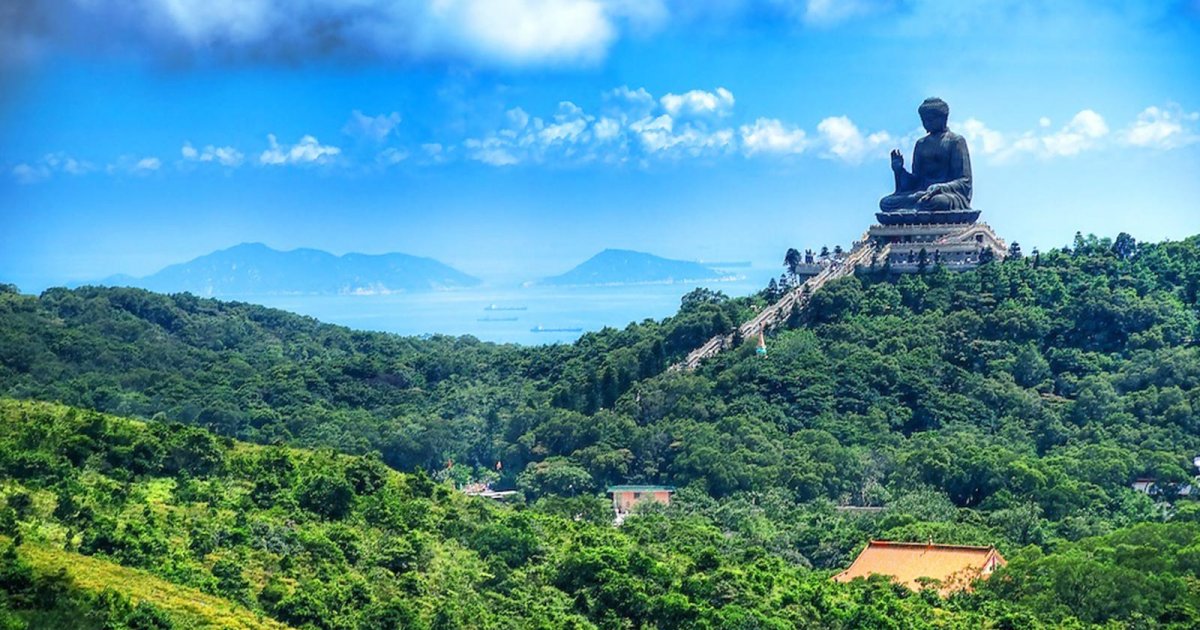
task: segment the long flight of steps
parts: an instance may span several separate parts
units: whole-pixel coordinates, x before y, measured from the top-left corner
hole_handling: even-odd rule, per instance
[[[857,242],[846,257],[827,266],[819,273],[789,291],[775,303],[761,310],[755,317],[739,326],[738,332],[714,336],[703,345],[689,353],[684,360],[671,366],[670,371],[693,370],[704,360],[733,347],[736,338],[746,339],[756,335],[761,331],[765,333],[779,326],[787,320],[794,308],[804,309],[815,292],[832,280],[852,274],[857,266],[870,264],[876,250],[873,240],[865,234],[863,238]]]

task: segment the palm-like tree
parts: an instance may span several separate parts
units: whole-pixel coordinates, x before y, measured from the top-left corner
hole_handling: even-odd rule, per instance
[[[784,263],[789,274],[794,278],[798,275],[798,266],[802,261],[801,253],[796,248],[789,248],[786,253]]]

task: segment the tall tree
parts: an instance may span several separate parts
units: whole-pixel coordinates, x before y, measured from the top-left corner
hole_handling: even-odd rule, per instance
[[[798,266],[802,261],[801,253],[796,248],[789,248],[786,253],[784,261],[784,264],[789,274],[794,277],[797,275],[798,270]]]

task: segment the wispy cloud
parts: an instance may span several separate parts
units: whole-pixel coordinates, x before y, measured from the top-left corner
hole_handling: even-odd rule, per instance
[[[1148,107],[1139,114],[1134,122],[1120,134],[1124,142],[1133,146],[1152,149],[1173,149],[1189,145],[1200,141],[1200,112],[1186,112],[1178,105],[1172,104],[1162,108],[1154,106]]]
[[[893,8],[897,2],[893,0],[771,0],[772,3],[785,9],[793,16],[798,18],[807,24],[823,27],[827,27],[857,18],[887,11]]]
[[[891,145],[895,144],[895,140],[886,130],[864,134],[846,115],[824,118],[817,126],[823,148],[822,156],[853,164],[858,164],[871,155],[878,155]]]
[[[42,182],[50,178],[51,174],[50,169],[43,164],[36,164],[32,165],[25,163],[20,163],[13,167],[11,173],[16,181],[21,184],[33,184]]]
[[[732,93],[726,88],[720,87],[712,92],[701,90],[692,90],[682,94],[668,93],[659,100],[666,113],[674,117],[691,115],[702,116],[716,115],[721,116],[728,115],[732,111],[735,101]]]
[[[365,115],[360,110],[354,110],[349,121],[343,126],[343,132],[353,137],[363,138],[376,142],[383,142],[401,122],[401,115],[394,111],[388,114],[381,114],[374,116]]]
[[[759,118],[751,125],[744,125],[739,128],[743,148],[748,155],[760,154],[800,154],[810,145],[806,132],[802,129],[788,125],[777,119]]]
[[[75,176],[89,173],[98,169],[90,162],[75,158],[64,152],[55,152],[47,154],[36,160],[17,164],[12,168],[11,173],[14,179],[20,184],[33,184],[43,182],[52,178],[56,173]]]
[[[158,157],[152,156],[122,155],[104,167],[104,172],[110,175],[119,176],[146,176],[159,171],[162,165],[161,161]]]
[[[312,135],[305,135],[295,145],[285,146],[279,144],[274,134],[268,136],[269,148],[261,153],[259,157],[259,162],[264,165],[307,164],[325,163],[330,161],[341,153],[341,149],[335,146],[323,145]]]
[[[899,147],[907,151],[924,132],[919,130],[897,133],[881,130],[864,130],[847,115],[828,116],[817,123],[812,133],[796,122],[764,117],[736,125],[735,97],[728,89],[696,90],[655,98],[648,90],[623,86],[603,94],[598,112],[590,112],[570,101],[562,101],[550,116],[537,115],[515,106],[506,111],[496,127],[481,129],[465,138],[432,137],[410,147],[384,145],[401,119],[399,112],[370,116],[355,109],[345,131],[371,140],[346,154],[341,147],[321,143],[314,135],[303,135],[295,144],[281,144],[273,134],[254,162],[262,167],[299,166],[334,163],[378,172],[406,161],[417,167],[467,160],[499,168],[530,164],[574,167],[594,163],[646,167],[658,162],[718,158],[736,154],[755,159],[774,159],[802,155],[854,165],[886,159],[888,148]],[[1069,159],[1082,154],[1120,146],[1149,151],[1173,150],[1200,143],[1200,112],[1189,112],[1176,104],[1146,107],[1133,121],[1115,130],[1099,112],[1084,108],[1058,128],[1044,115],[1029,130],[999,130],[972,116],[949,126],[967,139],[974,158],[1005,164],[1025,159]],[[162,162],[156,157],[123,156],[101,169],[60,151],[10,166],[10,176],[19,183],[33,184],[49,180],[57,174],[80,175],[94,171],[142,175],[161,170]],[[186,141],[180,149],[181,163],[211,163],[233,168],[245,163],[245,155],[237,147],[206,145],[200,149]]]
[[[1099,113],[1090,109],[1083,110],[1074,115],[1067,124],[1055,130],[1049,118],[1043,117],[1039,120],[1037,128],[1019,132],[1004,132],[992,129],[977,119],[971,118],[962,124],[963,135],[968,139],[974,152],[1000,162],[1011,162],[1028,156],[1042,159],[1067,158],[1088,152],[1110,149],[1116,146],[1134,147],[1147,150],[1172,150],[1200,141],[1200,112],[1185,112],[1178,104],[1163,107],[1153,106],[1145,108],[1132,122],[1117,132],[1113,132],[1107,120]]]
[[[201,149],[197,149],[189,142],[185,142],[181,149],[181,156],[185,161],[215,163],[228,167],[236,167],[241,165],[244,159],[244,153],[231,146],[217,147],[213,145],[206,145]]]
[[[605,113],[599,115],[588,112],[572,102],[563,101],[552,118],[533,116],[519,107],[507,111],[504,127],[464,141],[463,146],[471,159],[495,166],[510,166],[526,163],[551,163],[565,165],[593,162],[622,163],[632,160],[669,159],[715,155],[731,150],[736,144],[735,130],[708,119],[724,117],[731,112],[734,101],[732,93],[723,88],[710,92],[695,90],[680,94],[668,94],[657,101],[645,88],[633,89],[624,86],[605,94]]]
[[[388,147],[379,152],[376,156],[376,163],[382,166],[390,166],[398,164],[408,159],[409,155],[407,151],[393,147]]]

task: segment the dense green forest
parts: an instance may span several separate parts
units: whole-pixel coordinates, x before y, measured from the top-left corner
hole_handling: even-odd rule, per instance
[[[826,286],[769,341],[769,358],[756,358],[752,344],[718,356],[691,374],[664,369],[713,334],[729,331],[772,298],[767,292],[736,300],[702,289],[687,295],[677,316],[584,335],[576,344],[528,348],[445,337],[418,339],[355,331],[255,305],[109,288],[52,289],[36,297],[0,288],[0,394],[6,397],[3,454],[6,503],[0,525],[14,545],[1,561],[31,586],[7,590],[12,625],[77,607],[114,618],[96,624],[186,624],[168,606],[88,589],[26,557],[47,550],[96,558],[229,601],[247,616],[316,627],[928,627],[1020,627],[1111,623],[1136,627],[1194,627],[1200,618],[1200,514],[1185,492],[1200,448],[1200,238],[1141,245],[1124,234],[1115,241],[1079,236],[1073,246],[953,274],[940,267],[899,278],[874,268]],[[1012,563],[975,592],[943,600],[877,582],[836,585],[827,580],[871,537],[997,545]],[[612,529],[602,487],[617,482],[669,483],[681,488],[674,503]],[[498,507],[453,493],[443,481],[489,480],[523,491],[516,507]],[[1137,477],[1157,480],[1154,499],[1129,487]],[[839,506],[885,506],[867,515]],[[14,401],[56,401],[71,408]]]
[[[156,628],[243,627],[384,628],[586,628],[590,627],[729,628],[1017,628],[1116,621],[1184,628],[1199,622],[1200,510],[1188,503],[1168,522],[1146,522],[1045,552],[1033,545],[1015,553],[1012,562],[976,591],[944,599],[894,586],[881,579],[842,585],[744,537],[728,537],[717,521],[674,508],[648,511],[619,528],[530,508],[512,509],[462,495],[423,474],[397,474],[375,458],[238,443],[200,429],[165,423],[143,423],[50,404],[0,400],[0,466],[5,476],[0,528],[7,541],[0,555],[0,622],[6,627]],[[890,526],[902,528],[937,516],[920,502],[898,506]],[[155,580],[185,587],[195,594],[169,592]],[[115,581],[113,565],[137,570]],[[90,581],[99,592],[90,592],[76,581]]]

